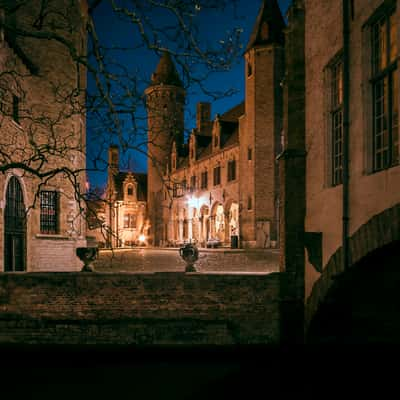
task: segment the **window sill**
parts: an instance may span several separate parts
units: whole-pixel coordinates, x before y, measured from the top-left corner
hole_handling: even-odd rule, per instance
[[[72,239],[68,236],[63,235],[59,234],[36,234],[36,236],[34,236],[38,239],[51,240],[70,240]]]

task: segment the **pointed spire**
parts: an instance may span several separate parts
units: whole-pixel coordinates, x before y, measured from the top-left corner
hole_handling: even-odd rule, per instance
[[[286,26],[280,9],[277,0],[262,0],[262,4],[254,27],[247,46],[246,51],[250,50],[254,46],[270,44],[273,43],[280,44],[284,44],[284,35],[283,31]]]
[[[181,87],[183,86],[173,61],[169,53],[168,52],[164,52],[155,71],[152,75],[151,80],[151,85],[161,85],[159,84],[171,85]]]

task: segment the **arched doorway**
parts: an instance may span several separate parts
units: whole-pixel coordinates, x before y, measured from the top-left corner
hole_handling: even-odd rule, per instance
[[[400,297],[399,293],[400,277],[399,259],[400,251],[400,241],[396,241],[372,252],[361,260],[347,271],[336,277],[324,300],[310,323],[307,334],[307,342],[312,343],[400,343]]]
[[[6,194],[6,200],[4,220],[4,271],[26,271],[26,215],[23,195],[20,183],[17,178],[13,176],[8,183]]]

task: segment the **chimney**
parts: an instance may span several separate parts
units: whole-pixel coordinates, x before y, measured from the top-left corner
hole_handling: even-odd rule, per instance
[[[210,122],[211,114],[211,104],[207,102],[199,102],[197,105],[197,113],[196,122],[197,122],[196,126],[198,133],[208,133],[208,129],[211,125],[211,120]]]
[[[110,145],[108,153],[108,174],[110,178],[112,175],[116,175],[119,171],[119,149],[117,145]]]

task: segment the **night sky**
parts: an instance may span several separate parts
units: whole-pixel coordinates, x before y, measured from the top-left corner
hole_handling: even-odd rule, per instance
[[[237,7],[229,7],[223,11],[199,11],[197,17],[200,41],[217,49],[222,39],[226,42],[229,32],[233,32],[237,29],[244,29],[240,36],[240,43],[244,46],[227,71],[214,73],[202,82],[208,90],[217,95],[228,91],[232,93],[217,100],[209,96],[195,84],[184,81],[186,88],[185,126],[186,134],[195,126],[195,113],[197,101],[208,101],[212,103],[212,118],[218,113],[223,113],[244,100],[244,64],[242,54],[253,28],[262,0],[237,0]],[[117,17],[110,9],[108,3],[103,3],[95,12],[94,17],[100,42],[109,47],[113,46],[123,48],[123,51],[113,51],[112,56],[115,64],[122,65],[133,76],[138,77],[136,84],[138,94],[144,90],[151,75],[158,63],[159,56],[154,52],[143,47],[132,49],[139,40],[130,22]],[[109,135],[103,125],[88,114],[87,153],[88,176],[91,188],[104,186],[106,182],[106,163],[99,161],[94,168],[92,160],[96,157],[106,161],[106,152],[109,143],[119,144],[118,140]],[[135,122],[143,136],[136,136],[135,142],[142,151],[120,151],[120,165],[122,169],[129,167],[138,172],[146,172],[145,139],[143,135],[146,127],[145,114],[140,104],[135,104],[137,108]],[[120,120],[123,124],[125,132],[130,132],[132,124],[131,116],[121,115]],[[160,25],[164,24],[166,17],[160,12],[155,15],[151,15],[151,20]],[[285,14],[291,0],[279,0],[281,10]],[[89,73],[88,78],[88,91],[94,92],[93,78]],[[173,49],[174,43],[161,43],[167,47]],[[125,80],[126,87],[134,83]],[[182,70],[178,64],[178,72],[183,75]],[[115,71],[121,72],[121,67],[115,67]]]

